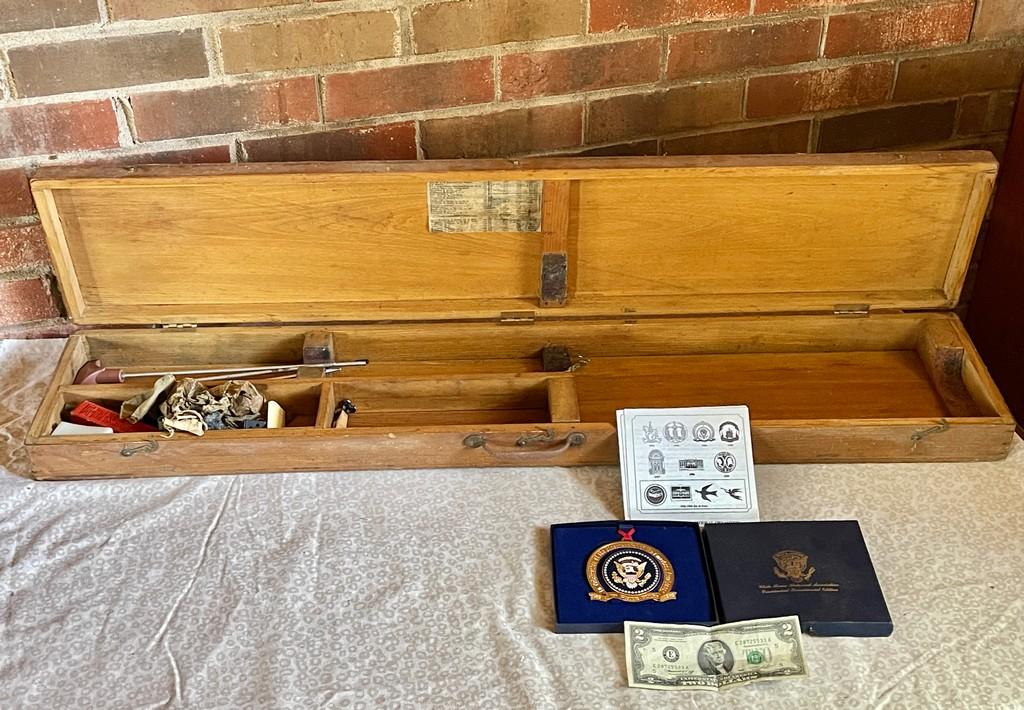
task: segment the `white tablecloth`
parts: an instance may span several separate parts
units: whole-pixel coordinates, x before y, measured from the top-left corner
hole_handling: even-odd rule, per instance
[[[889,639],[807,638],[810,678],[738,688],[717,696],[627,689],[621,635],[554,635],[547,530],[550,523],[620,517],[618,470],[609,467],[286,474],[63,483],[32,481],[22,440],[62,342],[0,341],[0,708],[311,707],[619,708],[772,706],[781,708],[1024,707],[1024,504],[1024,446],[1018,440],[1006,462],[973,464],[760,466],[757,473],[762,519],[859,519],[894,620],[896,633]]]

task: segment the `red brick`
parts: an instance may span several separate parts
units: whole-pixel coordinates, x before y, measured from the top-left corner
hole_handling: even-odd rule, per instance
[[[0,159],[19,156],[110,148],[118,145],[118,130],[114,111],[110,100],[94,100],[73,103],[35,104],[0,109]]]
[[[126,155],[90,157],[86,160],[74,163],[80,165],[131,165],[154,164],[201,164],[230,162],[230,151],[226,145],[217,145],[176,150],[153,152],[138,153]]]
[[[59,317],[60,314],[53,300],[48,284],[41,277],[27,280],[0,282],[0,327]]]
[[[580,34],[582,27],[582,0],[461,0],[459,1],[425,5],[414,9],[412,15],[412,28],[416,53],[429,53],[570,35]]]
[[[587,144],[629,140],[645,136],[655,136],[737,120],[741,117],[743,83],[739,80],[725,82],[700,84],[680,87],[654,93],[625,95],[592,102],[590,106],[588,128],[586,139]]]
[[[1018,99],[1018,92],[1010,91],[993,94],[990,103],[990,113],[987,127],[989,131],[998,132],[1003,132],[1008,131],[1012,123]]]
[[[222,86],[186,91],[147,93],[136,95],[131,98],[135,124],[139,139],[145,141],[214,134],[298,124],[316,123],[319,119],[316,82],[313,77],[300,77],[290,79],[229,86]]]
[[[98,22],[99,18],[98,6],[95,0],[0,0],[0,33],[81,25]]]
[[[238,73],[330,65],[396,55],[395,36],[399,26],[393,12],[347,13],[307,19],[284,21],[244,26],[221,31],[220,38],[225,72]]]
[[[20,169],[13,169],[0,171],[0,219],[28,216],[35,213],[35,209],[26,172]]]
[[[1024,34],[1024,0],[980,0],[980,9],[973,26],[972,40],[984,40]]]
[[[941,46],[965,42],[970,32],[974,9],[974,0],[959,0],[955,2],[932,5],[922,5],[879,11],[864,11],[830,16],[824,53],[826,57],[837,57],[887,52],[918,48]]]
[[[296,4],[302,0],[106,0],[111,18],[115,20],[130,19],[150,19],[177,16],[210,13],[222,11]]]
[[[873,104],[882,102],[887,98],[894,72],[893,64],[889,62],[874,62],[796,73],[751,78],[748,85],[746,113],[748,117],[757,118],[823,111],[847,107]]]
[[[1002,163],[1004,160],[1007,141],[1007,136],[989,136],[972,143],[959,143],[956,149],[963,150],[983,150],[991,152],[997,160]]]
[[[493,64],[490,56],[475,59],[427,64],[419,64],[338,74],[325,77],[325,119],[338,120],[387,115],[488,102],[494,99]]]
[[[421,123],[421,145],[426,158],[506,157],[530,153],[548,152],[581,144],[582,124],[582,105],[577,103],[555,105],[512,110],[475,116],[427,120]]]
[[[818,152],[833,152],[854,151],[926,144],[947,139],[952,135],[957,105],[956,101],[941,102],[884,108],[823,119],[819,131]]]
[[[0,228],[0,272],[26,268],[49,263],[49,254],[46,244],[45,234],[41,226],[36,225],[22,227]]]
[[[957,125],[957,135],[974,135],[995,132],[1004,132],[1008,130],[1011,124],[1017,98],[1016,92],[1009,91],[987,94],[966,96],[961,99],[959,115]]]
[[[1014,89],[1019,86],[1024,70],[1024,47],[1007,47],[993,50],[965,52],[900,61],[894,96],[895,101],[913,101],[944,97],[949,97],[1002,89]]]
[[[874,0],[755,0],[754,15],[770,13],[784,12],[828,5],[832,6],[851,5],[861,4],[876,1]]]
[[[668,75],[670,79],[736,71],[751,67],[795,64],[817,58],[822,26],[821,19],[809,19],[773,25],[738,27],[691,32],[671,37],[669,41]]]
[[[660,74],[661,42],[657,37],[633,41],[539,52],[509,54],[501,60],[502,99],[519,99],[584,91],[657,81]]]
[[[203,38],[200,29],[147,35],[137,35],[13,48],[8,52],[15,85],[19,96],[38,96],[204,77],[209,74]]]
[[[986,133],[988,121],[990,94],[964,96],[960,103],[960,109],[957,124],[957,135],[968,135]]]
[[[741,129],[714,132],[663,141],[662,153],[672,155],[759,154],[801,153],[807,152],[811,121],[802,120],[791,122]]]
[[[133,155],[120,158],[120,162],[128,164],[201,164],[230,162],[230,151],[227,145],[218,145],[176,150],[153,152]]]
[[[404,160],[417,158],[414,122],[406,122],[361,128],[326,131],[289,136],[279,136],[241,141],[241,145],[248,161],[257,162],[369,160]]]
[[[590,19],[590,32],[601,32],[625,29],[642,28],[744,16],[748,14],[750,0],[591,0]]]

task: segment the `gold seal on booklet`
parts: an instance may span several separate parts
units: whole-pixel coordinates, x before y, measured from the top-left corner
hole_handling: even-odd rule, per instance
[[[662,602],[676,599],[676,593],[673,589],[675,575],[672,565],[662,552],[653,546],[633,541],[634,527],[627,530],[617,530],[622,540],[603,545],[592,552],[587,561],[586,574],[589,585],[593,591],[589,593],[589,599],[599,601],[609,601],[613,599],[630,602],[653,601]]]
[[[816,570],[813,566],[807,569],[809,559],[807,555],[799,551],[786,549],[778,551],[772,556],[777,566],[773,569],[776,576],[794,583],[807,582]]]

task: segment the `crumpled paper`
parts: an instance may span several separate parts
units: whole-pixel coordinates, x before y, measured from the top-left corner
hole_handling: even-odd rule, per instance
[[[165,374],[157,380],[149,393],[142,393],[122,403],[120,414],[120,419],[125,419],[134,424],[142,420],[152,408],[162,394],[169,389],[176,382],[175,375]]]
[[[210,429],[229,429],[252,428],[260,425],[260,415],[265,403],[265,398],[250,381],[231,380],[212,389],[197,380],[188,378],[179,383],[160,406],[162,416],[160,427],[169,432],[184,431],[200,436]]]

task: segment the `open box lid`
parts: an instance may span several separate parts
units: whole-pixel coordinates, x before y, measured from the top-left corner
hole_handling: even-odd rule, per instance
[[[515,320],[729,313],[807,313],[873,309],[944,309],[956,305],[998,165],[988,152],[963,151],[938,153],[656,158],[552,158],[520,160],[374,162],[42,169],[32,184],[70,316],[78,324],[269,323],[499,319]]]

